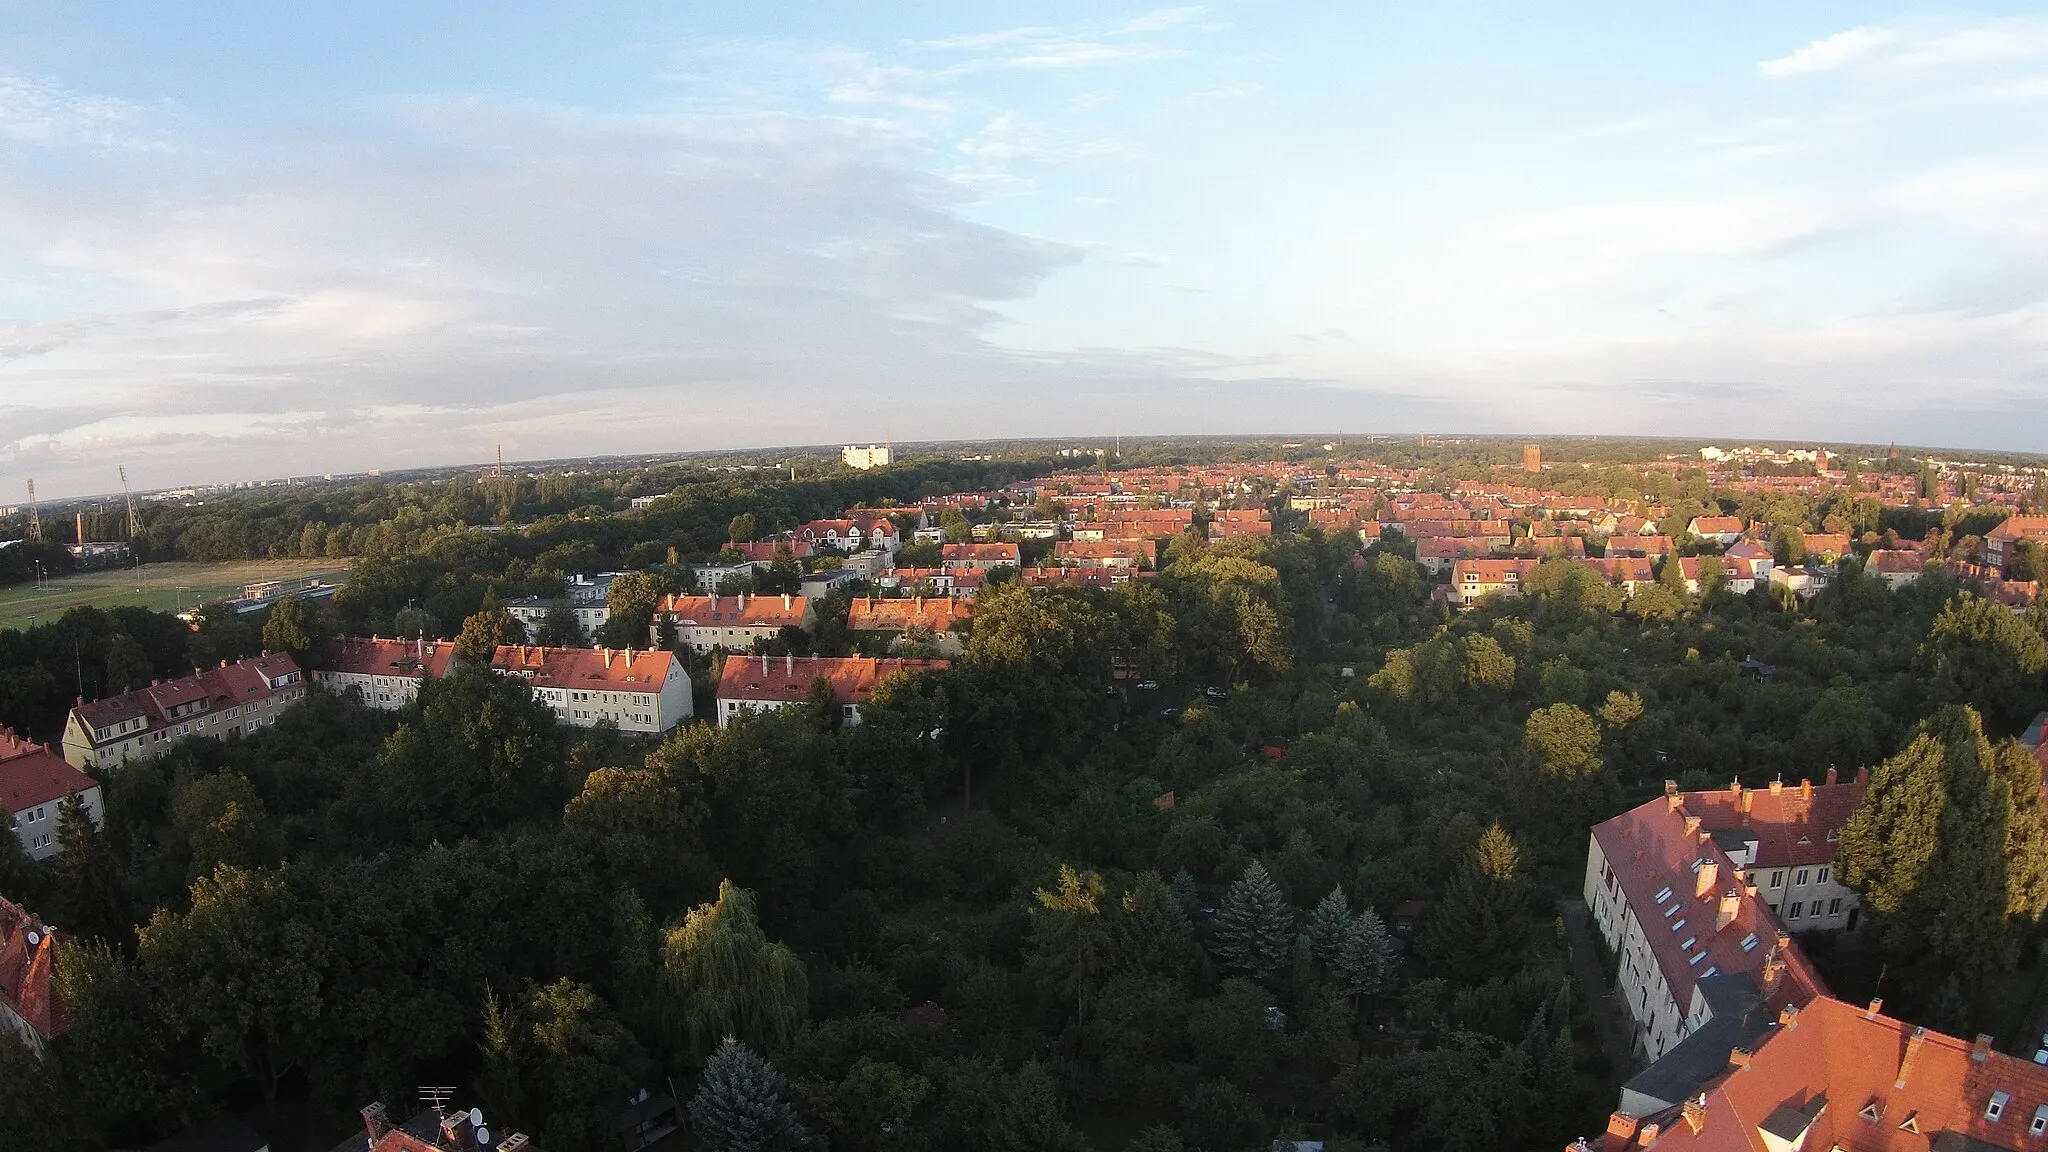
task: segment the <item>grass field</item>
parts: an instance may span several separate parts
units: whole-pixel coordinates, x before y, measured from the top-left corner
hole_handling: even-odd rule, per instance
[[[82,573],[51,580],[40,590],[33,584],[0,587],[0,628],[25,628],[35,621],[52,621],[71,608],[87,605],[104,609],[132,604],[168,612],[240,595],[246,584],[258,581],[313,576],[331,576],[346,572],[346,564],[332,560],[262,560],[219,563],[168,562],[134,568]]]

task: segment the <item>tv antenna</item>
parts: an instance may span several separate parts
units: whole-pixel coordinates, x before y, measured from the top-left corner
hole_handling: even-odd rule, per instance
[[[42,542],[42,534],[33,479],[29,478],[27,482],[28,503],[27,518],[27,539],[31,542]]]
[[[418,1092],[421,1102],[434,1109],[438,1117],[445,1118],[447,1111],[446,1105],[456,1091],[455,1086],[420,1086]]]
[[[132,542],[141,535],[141,527],[135,507],[131,489],[125,470],[125,466],[120,466],[118,470],[123,488],[126,510],[128,539]]]

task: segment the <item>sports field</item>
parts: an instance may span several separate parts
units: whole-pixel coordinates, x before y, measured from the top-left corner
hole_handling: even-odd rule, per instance
[[[330,560],[262,560],[218,563],[166,562],[131,568],[80,573],[51,580],[40,590],[33,583],[0,588],[0,628],[27,628],[32,622],[54,620],[70,608],[89,605],[103,609],[133,604],[163,611],[174,611],[240,595],[247,583],[323,575],[333,582],[347,571],[345,562]]]

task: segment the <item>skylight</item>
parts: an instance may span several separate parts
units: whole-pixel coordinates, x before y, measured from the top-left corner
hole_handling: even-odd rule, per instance
[[[1689,950],[1697,943],[1697,936],[1692,936],[1684,940],[1681,944],[1681,950]]]
[[[1753,951],[1758,943],[1758,936],[1754,933],[1749,933],[1742,941],[1740,945],[1742,951],[1747,952]]]
[[[1673,889],[1667,885],[1659,891],[1653,898],[1653,902],[1660,905],[1672,895]]]
[[[1675,933],[1683,929],[1688,921],[1682,918],[1674,921],[1671,926],[1671,930]]]
[[[1703,950],[1691,956],[1688,962],[1689,966],[1696,966],[1706,958],[1706,952]]]

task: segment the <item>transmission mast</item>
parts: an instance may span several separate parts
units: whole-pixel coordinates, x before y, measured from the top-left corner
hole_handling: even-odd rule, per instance
[[[31,542],[42,542],[42,534],[33,479],[29,478],[27,482],[28,503],[27,520],[27,539]]]
[[[131,543],[141,535],[141,527],[135,507],[129,482],[125,472],[125,466],[120,466],[118,470],[123,487],[127,521],[127,534]]]

